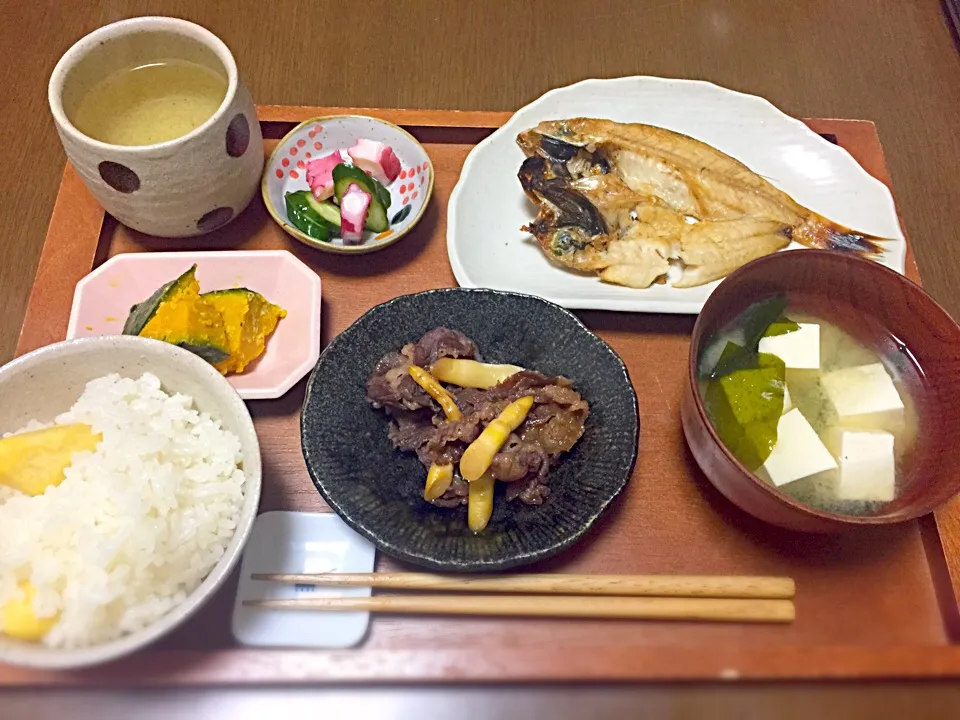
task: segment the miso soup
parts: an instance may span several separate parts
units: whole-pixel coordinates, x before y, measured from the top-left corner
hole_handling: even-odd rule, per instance
[[[905,477],[905,464],[918,432],[918,417],[911,389],[918,387],[921,373],[909,353],[894,338],[863,323],[857,323],[857,336],[805,307],[793,307],[782,297],[753,304],[707,342],[699,358],[700,390],[710,421],[729,450],[761,479],[797,501],[823,511],[849,515],[870,515],[881,511],[900,494]]]

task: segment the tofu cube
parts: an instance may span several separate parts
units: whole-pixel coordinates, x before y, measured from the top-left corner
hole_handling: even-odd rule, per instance
[[[813,428],[798,409],[794,408],[780,418],[777,431],[777,442],[763,466],[775,486],[779,487],[812,475],[837,468],[837,463]]]
[[[841,439],[839,483],[836,496],[842,500],[873,501],[891,502],[895,496],[895,475],[894,436],[886,432],[869,432],[843,431]]]
[[[861,419],[869,424],[870,416],[893,413],[897,415],[903,412],[903,402],[889,374],[881,363],[845,368],[825,373],[821,381],[824,391],[834,408],[841,424],[849,426],[851,419]]]
[[[759,352],[773,354],[780,358],[788,369],[820,369],[820,325],[813,323],[799,323],[799,329],[788,333],[761,338],[758,348]]]

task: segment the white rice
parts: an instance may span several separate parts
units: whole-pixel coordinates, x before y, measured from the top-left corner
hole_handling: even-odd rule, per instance
[[[54,647],[78,647],[103,642],[151,624],[185,599],[214,567],[235,533],[243,500],[244,477],[239,439],[209,416],[194,409],[192,397],[164,393],[156,376],[144,374],[138,381],[111,375],[90,382],[73,408],[55,419],[55,424],[87,423],[104,436],[95,452],[76,453],[62,483],[33,498],[6,489],[0,496],[0,606],[22,596],[17,584],[28,580],[37,590],[33,609],[39,617],[60,616],[42,642]],[[42,426],[33,422],[25,430]]]

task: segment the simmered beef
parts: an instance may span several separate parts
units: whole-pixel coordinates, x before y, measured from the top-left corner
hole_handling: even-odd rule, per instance
[[[417,343],[405,346],[403,353],[409,357],[412,363],[424,367],[431,365],[442,357],[477,359],[477,349],[473,342],[461,332],[444,328],[435,328],[423,336]]]
[[[453,479],[450,487],[443,496],[433,501],[433,504],[442,507],[451,508],[466,504],[468,499],[469,489],[468,483],[458,475]]]
[[[551,467],[557,463],[561,454],[572,449],[583,433],[589,407],[566,378],[546,376],[531,370],[519,371],[488,390],[446,385],[462,415],[460,420],[448,420],[438,405],[409,375],[408,368],[412,364],[427,368],[442,357],[480,359],[474,342],[458,331],[437,327],[419,340],[381,358],[367,383],[367,399],[374,407],[385,409],[392,419],[388,436],[399,450],[417,453],[422,465],[458,463],[465,450],[508,404],[524,396],[534,396],[534,404],[526,418],[494,458],[490,471],[495,479],[508,484],[505,497],[532,505],[542,504],[550,494],[547,482]],[[454,507],[467,502],[468,484],[456,472],[450,488],[432,503],[442,507]]]
[[[412,378],[407,371],[411,361],[399,352],[394,352],[383,357],[377,364],[367,383],[367,399],[375,408],[391,408],[399,410],[414,410],[431,408],[433,401]]]
[[[546,478],[550,465],[550,459],[548,454],[531,442],[518,442],[514,447],[504,449],[495,456],[491,468],[491,472],[495,478],[500,481],[514,483],[534,476]]]
[[[549,494],[549,489],[543,480],[538,477],[532,477],[519,482],[510,484],[507,488],[506,493],[507,500],[511,501],[518,498],[527,505],[540,505],[546,500]]]

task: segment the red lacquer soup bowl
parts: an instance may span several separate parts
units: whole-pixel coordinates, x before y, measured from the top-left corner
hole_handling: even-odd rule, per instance
[[[902,522],[929,513],[960,491],[960,327],[947,312],[910,280],[872,261],[832,251],[798,250],[773,254],[751,262],[728,276],[709,297],[693,329],[688,366],[688,377],[681,408],[684,433],[696,461],[712,484],[733,503],[757,518],[785,528],[814,532],[835,532],[855,527]],[[886,357],[898,356],[915,369],[902,378],[915,405],[919,422],[916,441],[902,462],[897,498],[871,515],[846,515],[824,511],[799,503],[749,471],[723,444],[709,420],[698,387],[698,363],[702,349],[717,332],[755,302],[775,296],[786,296],[789,308],[829,321]]]

